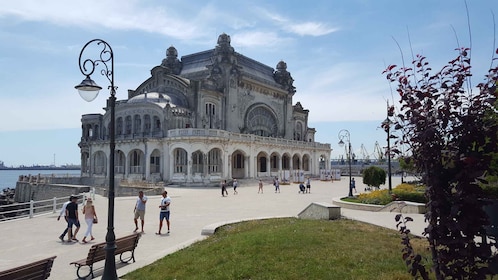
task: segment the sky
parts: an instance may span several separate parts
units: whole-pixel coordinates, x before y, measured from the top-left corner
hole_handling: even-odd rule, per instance
[[[78,65],[79,53],[87,41],[97,38],[107,41],[113,47],[118,101],[126,98],[128,89],[135,89],[150,76],[150,70],[161,63],[168,47],[174,46],[182,56],[215,48],[219,34],[225,33],[231,36],[231,44],[235,51],[274,68],[280,60],[284,60],[297,88],[292,103],[300,102],[309,112],[309,126],[317,129],[315,141],[331,144],[333,160],[346,153],[338,144],[340,130],[345,129],[349,131],[353,151],[360,159],[364,154],[373,160],[375,143],[382,147],[386,146],[386,134],[379,126],[386,117],[386,103],[397,104],[399,100],[382,73],[387,65],[409,63],[413,55],[420,54],[426,56],[434,69],[439,69],[457,55],[456,47],[472,47],[473,85],[482,81],[491,62],[496,36],[494,16],[498,9],[494,0],[467,1],[468,17],[464,0],[429,0],[407,1],[385,0],[319,0],[315,1],[279,0],[234,1],[132,0],[93,0],[77,1],[55,0],[0,0],[0,158],[7,166],[80,164],[80,153],[77,145],[81,136],[81,115],[101,112],[109,95],[104,89],[92,103],[81,100],[74,86],[84,80]],[[103,77],[94,75],[93,79],[104,88],[109,82]]]

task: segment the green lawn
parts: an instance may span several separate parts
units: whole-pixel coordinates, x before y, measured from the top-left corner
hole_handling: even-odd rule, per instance
[[[169,255],[145,267],[125,275],[122,279],[190,279],[342,279],[385,279],[411,279],[401,258],[401,240],[398,232],[376,226],[349,220],[339,220],[331,221],[287,218],[283,219],[258,220],[223,226],[212,236],[189,247]],[[415,239],[415,247],[426,247],[425,240]]]

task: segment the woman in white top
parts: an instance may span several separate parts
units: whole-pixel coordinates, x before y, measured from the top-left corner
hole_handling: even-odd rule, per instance
[[[92,229],[94,221],[94,219],[97,220],[97,216],[93,202],[91,198],[87,198],[86,204],[85,205],[82,210],[84,215],[85,215],[85,220],[87,224],[87,230],[82,241],[83,243],[87,243],[86,239],[87,235],[91,237],[91,241],[95,239],[92,233]]]

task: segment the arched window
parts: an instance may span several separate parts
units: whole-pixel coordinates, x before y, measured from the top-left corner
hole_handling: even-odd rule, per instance
[[[216,120],[216,105],[212,103],[206,103],[205,106],[205,123],[206,123],[205,127],[210,129],[214,128],[218,128],[215,126]]]
[[[132,121],[131,116],[126,116],[125,121],[125,135],[129,135],[132,134]]]
[[[174,172],[177,173],[181,173],[186,174],[187,170],[187,153],[184,149],[178,148],[174,150]]]
[[[141,133],[141,116],[139,115],[134,115],[134,123],[133,128],[134,134],[138,134]]]
[[[208,173],[217,173],[221,172],[221,167],[222,163],[221,156],[221,150],[216,148],[211,150],[210,150],[208,154]]]
[[[122,135],[123,133],[123,119],[122,117],[118,117],[116,121],[116,135]]]
[[[130,155],[130,173],[133,173],[138,174],[143,173],[143,152],[139,150],[133,150]]]
[[[151,120],[150,115],[145,115],[144,118],[144,133],[148,133],[147,134],[151,132]]]
[[[203,163],[203,154],[201,151],[197,151],[192,154],[192,171],[194,174],[197,173],[203,173],[204,164]]]

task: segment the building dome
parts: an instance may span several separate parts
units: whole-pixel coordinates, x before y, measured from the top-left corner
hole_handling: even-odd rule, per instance
[[[151,92],[147,93],[146,91],[146,93],[135,96],[131,98],[126,102],[129,103],[152,103],[157,105],[163,108],[165,108],[168,103],[171,107],[176,107],[176,103],[172,101],[171,97],[165,94],[160,93],[156,92]]]

